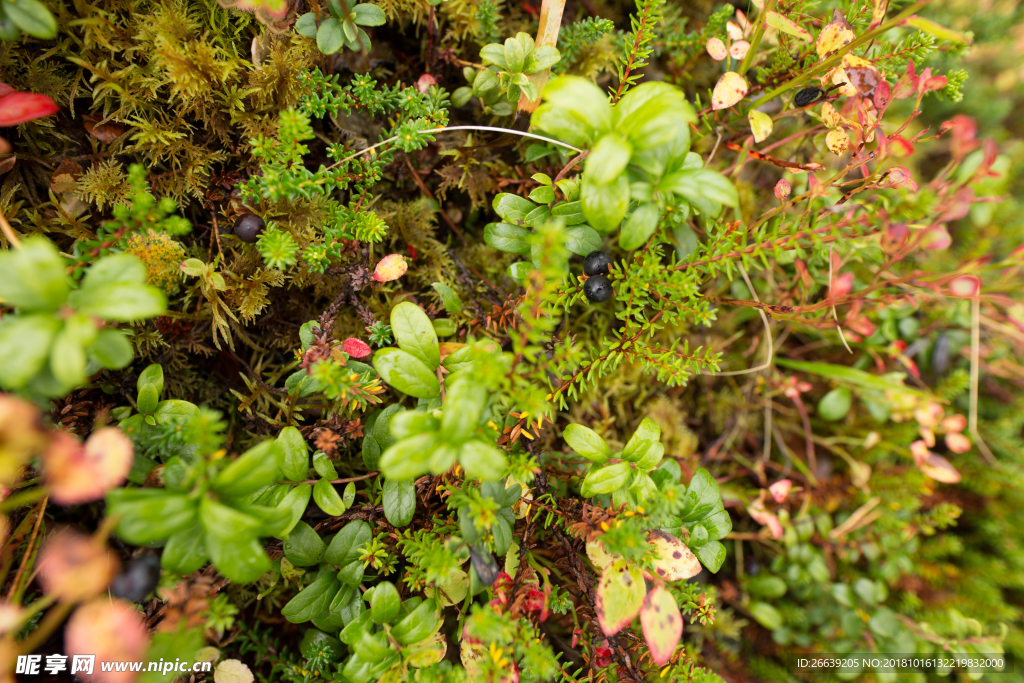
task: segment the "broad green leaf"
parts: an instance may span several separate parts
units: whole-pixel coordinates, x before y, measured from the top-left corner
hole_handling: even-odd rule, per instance
[[[429,462],[433,453],[438,447],[438,435],[431,433],[418,435],[401,440],[386,450],[381,456],[379,464],[382,473],[389,479],[402,479],[411,480],[429,471]]]
[[[374,588],[370,600],[370,611],[373,621],[378,625],[392,622],[398,617],[401,605],[401,600],[394,584],[388,581],[383,581]]]
[[[446,310],[453,315],[458,315],[463,310],[463,304],[460,298],[456,292],[448,286],[439,282],[435,282],[432,286],[434,290],[438,293]]]
[[[656,467],[662,461],[665,451],[664,447],[660,442],[656,442],[647,447],[645,451],[641,455],[640,459],[636,461],[637,467],[644,472],[648,472]]]
[[[522,72],[525,65],[526,57],[525,45],[515,37],[510,37],[505,40],[504,45],[504,56],[508,71],[513,73]]]
[[[315,470],[320,477],[333,480],[339,478],[335,467],[332,461],[323,452],[317,451],[313,457],[313,465]]]
[[[197,510],[196,501],[184,495],[169,493],[162,489],[128,489],[118,488],[107,492],[107,516],[120,518],[114,532],[121,539],[134,545],[145,545],[164,540],[176,533],[192,526],[197,518]]]
[[[43,39],[50,39],[56,35],[57,27],[56,21],[45,5],[37,0],[8,0],[3,3],[3,10],[16,26],[30,35]]]
[[[158,425],[168,425],[194,416],[198,414],[198,407],[190,402],[174,399],[167,399],[159,402],[153,415]]]
[[[619,237],[619,245],[623,250],[631,251],[642,247],[654,233],[661,217],[661,210],[655,202],[647,202],[639,206],[628,218],[623,225]]]
[[[352,586],[356,586],[362,581],[365,571],[365,565],[360,561],[356,560],[347,563],[339,568],[337,575],[338,580],[344,584]]]
[[[326,513],[331,516],[339,516],[344,514],[346,508],[340,496],[328,479],[319,479],[314,486],[312,494],[315,503]]]
[[[738,206],[738,195],[734,185],[724,175],[708,169],[695,169],[678,171],[663,178],[658,187],[663,191],[668,191],[679,195],[693,204],[701,200],[706,200],[733,207]]]
[[[440,385],[435,372],[419,358],[403,350],[394,348],[384,348],[374,354],[373,363],[374,367],[387,384],[408,395],[418,398],[430,399],[440,394]],[[430,333],[436,343],[436,334],[430,325]]]
[[[602,573],[598,586],[595,608],[599,623],[606,636],[613,636],[628,625],[642,608],[646,592],[645,582],[639,568],[634,564],[624,559],[616,559],[607,566]]]
[[[587,158],[585,164],[584,180],[603,186],[607,186],[617,179],[622,174],[629,162],[632,152],[632,147],[623,136],[616,132],[612,132],[600,138]]]
[[[846,416],[850,409],[852,404],[852,391],[847,387],[837,387],[825,394],[819,402],[817,408],[819,416],[828,421],[837,421]]]
[[[451,441],[461,441],[470,437],[476,429],[487,402],[487,391],[485,386],[468,378],[454,380],[448,387],[441,424],[442,435],[445,439]]]
[[[701,563],[712,573],[716,573],[721,567],[726,557],[726,553],[725,546],[720,542],[716,540],[707,543],[694,551]]]
[[[21,316],[5,315],[0,321],[0,384],[7,389],[20,389],[25,387],[44,367],[49,355],[54,336],[61,327],[61,323],[48,315],[27,315]]]
[[[640,619],[645,640],[655,664],[660,667],[666,665],[672,657],[683,631],[683,621],[675,599],[669,591],[661,586],[655,586],[647,595],[640,613]]]
[[[317,29],[316,16],[311,12],[307,12],[299,17],[295,23],[296,32],[305,37],[310,38],[316,37],[317,33]]]
[[[501,218],[514,224],[518,224],[525,221],[527,216],[538,208],[533,202],[514,194],[508,193],[498,193],[494,199],[492,205],[495,211]]]
[[[879,376],[848,366],[818,362],[795,361],[779,358],[779,364],[791,369],[818,375],[841,382],[864,388],[887,392],[891,391],[925,397],[931,394],[903,386],[903,380],[905,376],[901,373],[889,373]]]
[[[271,563],[257,537],[257,531],[243,532],[224,523],[226,517],[221,510],[215,513],[210,512],[216,504],[204,499],[200,507],[205,535],[205,544],[211,560],[219,572],[232,581],[238,583],[251,583],[257,580],[271,568]],[[234,513],[241,517],[240,513]]]
[[[370,525],[362,520],[355,520],[345,525],[333,538],[324,555],[323,560],[340,567],[358,560],[360,556],[360,551],[365,544],[370,541],[372,534]]]
[[[635,462],[640,459],[651,445],[660,441],[660,428],[651,418],[644,418],[624,448],[622,454],[623,459],[631,462]]]
[[[554,206],[551,210],[551,215],[562,219],[565,225],[570,226],[578,225],[583,223],[587,220],[583,214],[581,203],[577,200],[575,201],[563,202]],[[559,181],[560,189],[565,181]]]
[[[749,604],[748,609],[752,617],[762,626],[771,631],[775,631],[783,626],[784,621],[780,613],[772,605],[762,602],[756,601]]]
[[[281,615],[291,623],[303,623],[327,608],[341,587],[333,572],[322,569],[315,579],[284,606],[281,610]]]
[[[530,245],[527,240],[532,235],[528,229],[507,223],[490,223],[485,226],[484,233],[484,242],[493,248],[504,252],[524,254],[530,252]]]
[[[393,637],[402,645],[407,645],[421,641],[432,633],[438,624],[437,607],[434,599],[427,599],[417,605],[410,613],[399,620],[391,630]]]
[[[146,367],[139,375],[137,382],[137,389],[141,391],[144,386],[151,385],[155,388],[158,399],[164,388],[164,375],[162,365],[154,363]]]
[[[455,334],[457,330],[455,322],[447,318],[437,318],[432,321],[432,325],[437,336],[439,337],[449,337]]]
[[[154,413],[158,406],[159,402],[159,396],[155,385],[148,384],[141,387],[138,392],[137,399],[137,407],[140,414],[147,415]]]
[[[24,239],[21,250],[11,249],[0,251],[0,298],[8,305],[28,310],[57,310],[67,298],[70,290],[65,269],[65,262],[54,245],[48,239],[38,237]],[[4,3],[4,11],[9,11],[10,4]]]
[[[278,508],[288,511],[289,516],[287,522],[283,524],[281,532],[275,535],[279,538],[285,538],[292,530],[299,521],[306,510],[312,493],[312,486],[308,484],[303,484],[290,489],[277,504]]]
[[[385,516],[389,523],[396,527],[403,527],[409,524],[414,516],[416,505],[415,487],[411,480],[395,480],[389,479],[384,483],[382,499]]]
[[[324,657],[331,661],[339,661],[343,659],[345,652],[340,640],[315,628],[308,628],[303,636],[299,649],[300,653],[307,659],[319,656]]]
[[[615,181],[608,185],[600,185],[590,181],[584,176],[581,191],[581,204],[588,223],[599,233],[607,234],[619,227],[626,213],[629,202],[629,181],[625,174],[620,174]]]
[[[633,88],[620,99],[613,112],[613,128],[628,139],[636,150],[652,149],[673,141],[676,153],[689,149],[689,124],[696,121],[696,114],[693,108],[685,99],[685,95],[679,89],[664,82],[647,82]]]
[[[553,46],[547,45],[543,45],[535,48],[528,57],[523,70],[527,73],[533,73],[547,69],[555,65],[560,59],[559,51]]]
[[[601,134],[611,129],[612,109],[604,92],[591,81],[578,76],[563,76],[549,80],[543,92],[543,96],[547,103],[563,112],[570,117],[580,122],[593,133]]]
[[[601,237],[597,232],[587,225],[575,225],[564,230],[565,246],[572,253],[583,256],[588,254],[601,248]]]
[[[722,505],[717,482],[705,468],[698,468],[690,482],[684,499],[683,510],[680,517],[685,521],[690,520],[699,521],[713,512]]]
[[[288,539],[284,541],[283,548],[284,554],[293,565],[301,567],[315,566],[319,563],[326,549],[326,545],[315,531],[307,523],[299,521],[292,530]]]
[[[555,196],[554,189],[549,186],[542,186],[536,188],[530,192],[529,197],[530,200],[539,204],[549,204],[555,200]]]
[[[440,363],[439,345],[430,320],[421,308],[409,302],[401,302],[392,309],[390,320],[396,342],[402,351],[406,352],[423,361],[430,370],[436,369]]]
[[[753,596],[768,599],[779,599],[787,593],[787,583],[780,577],[763,574],[747,581],[746,588]],[[847,607],[853,606],[850,600],[849,587],[844,584],[833,584],[832,595],[842,604]]]
[[[279,447],[275,454],[278,459],[278,463],[285,479],[292,481],[302,481],[307,477],[309,468],[309,456],[307,443],[297,428],[290,426],[282,429],[276,440]]]
[[[127,322],[149,318],[163,313],[166,309],[166,296],[158,289],[149,285],[119,282],[86,289],[76,290],[69,295],[68,302],[79,313],[114,321]]]
[[[445,578],[439,581],[433,586],[429,586],[425,591],[426,596],[435,600],[443,607],[459,604],[465,599],[469,589],[469,578],[467,573],[461,569],[456,568]]]
[[[582,425],[572,423],[566,427],[563,433],[563,438],[570,447],[579,455],[593,462],[602,463],[606,462],[611,454],[610,449],[605,441],[594,431]]]
[[[223,468],[213,480],[210,487],[222,495],[230,497],[238,497],[277,481],[281,478],[278,453],[280,446],[274,440],[267,440],[244,452],[240,457]]]
[[[604,466],[588,474],[583,481],[581,487],[581,495],[588,498],[598,495],[611,493],[625,486],[631,472],[630,463],[622,462]]]
[[[69,325],[65,325],[63,330],[54,335],[50,357],[50,369],[54,377],[70,389],[84,383],[86,376],[86,355],[81,343],[75,336]]]
[[[458,461],[466,474],[467,478],[476,479],[487,481],[499,479],[504,473],[508,465],[507,461],[503,453],[491,444],[476,440],[471,440],[462,445],[458,453]]]
[[[201,525],[197,522],[189,527],[170,536],[161,554],[161,566],[171,572],[180,575],[188,575],[199,569],[208,562],[208,556],[205,545],[205,537]]]
[[[350,509],[354,502],[355,492],[355,486],[354,482],[348,482],[345,487],[342,496],[342,500],[346,509]]]
[[[332,54],[341,50],[345,43],[345,36],[342,23],[333,17],[328,17],[321,22],[316,33],[316,41],[318,49],[325,54]]]
[[[82,289],[88,291],[98,291],[104,286],[116,284],[130,284],[141,285],[145,283],[147,274],[146,267],[136,256],[129,254],[119,254],[102,258],[89,268],[82,282]]]
[[[361,3],[356,5],[351,9],[355,16],[354,20],[357,25],[362,26],[379,26],[384,24],[386,20],[385,14],[381,8],[376,5],[368,3]]]
[[[101,366],[107,369],[120,369],[130,364],[133,359],[133,351],[132,346],[122,331],[107,328],[99,331],[95,343],[89,348],[89,352]]]
[[[785,16],[775,11],[767,11],[766,16],[766,22],[771,27],[805,41],[811,42],[813,38],[810,33],[794,22]]]
[[[675,581],[688,579],[700,573],[701,566],[693,552],[679,539],[663,531],[653,530],[648,533],[648,542],[656,556],[654,563],[655,572],[658,576],[667,581]]]

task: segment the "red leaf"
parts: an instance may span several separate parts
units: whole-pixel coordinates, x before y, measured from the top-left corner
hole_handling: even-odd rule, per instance
[[[351,357],[357,359],[366,357],[372,353],[371,348],[364,342],[356,338],[347,338],[343,343],[343,351]]]
[[[41,94],[20,92],[10,92],[0,98],[0,127],[4,127],[16,125],[51,115],[57,112],[59,108],[50,97]]]

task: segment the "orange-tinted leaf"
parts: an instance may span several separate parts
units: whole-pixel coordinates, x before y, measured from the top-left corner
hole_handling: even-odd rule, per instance
[[[773,129],[773,120],[769,115],[763,112],[752,109],[748,114],[748,119],[755,142],[760,143],[769,137]]]
[[[611,636],[628,626],[633,619],[642,608],[646,591],[644,579],[640,570],[637,566],[623,559],[617,559],[606,567],[599,582],[595,607],[599,623],[605,635]]]
[[[846,75],[847,83],[855,89],[857,93],[866,96],[871,96],[878,85],[882,80],[880,73],[875,65],[870,61],[854,55],[848,54],[843,57],[843,69]]]
[[[716,37],[712,37],[707,40],[706,47],[708,53],[715,61],[721,61],[725,59],[728,53],[726,48],[722,40]]]
[[[746,81],[737,73],[729,71],[722,75],[714,89],[712,97],[712,108],[715,110],[724,109],[732,106],[741,101],[748,91],[748,87]]]
[[[399,254],[390,254],[379,261],[374,272],[374,279],[379,282],[386,282],[395,280],[403,276],[406,272],[408,268],[408,264],[405,258]]]
[[[842,116],[840,116],[833,105],[829,102],[825,102],[822,106],[821,111],[823,120],[826,127],[830,129],[834,129],[842,125],[844,120]]]
[[[91,598],[101,593],[118,571],[120,562],[101,543],[90,537],[70,530],[62,530],[50,537],[45,543],[40,553],[39,566],[41,584],[47,593],[70,602]]]
[[[668,590],[661,586],[656,586],[647,595],[640,613],[640,618],[644,636],[653,660],[659,667],[665,665],[671,658],[681,637],[683,630],[683,621],[675,600]]]
[[[920,246],[925,249],[932,250],[945,250],[951,246],[952,239],[944,223],[927,227],[921,239]]]
[[[914,150],[913,144],[901,136],[897,135],[888,140],[894,155],[901,157],[905,157],[913,154]]]
[[[972,298],[978,295],[981,289],[981,281],[977,276],[971,275],[963,275],[955,278],[950,281],[948,285],[950,295],[959,298]]]
[[[738,60],[743,60],[749,50],[750,46],[749,42],[745,40],[739,40],[731,45],[729,49],[729,53],[732,58]]]
[[[771,27],[805,41],[812,41],[812,36],[806,30],[785,16],[775,11],[768,11],[766,15],[766,22]]]
[[[90,676],[82,676],[82,680],[95,681],[102,683],[129,683],[136,678],[138,672],[124,671],[104,671],[100,663],[144,660],[148,644],[147,632],[140,613],[134,606],[120,600],[113,600],[104,596],[78,608],[67,622],[64,635],[65,643],[64,655],[95,655],[94,673]]]
[[[248,666],[236,659],[227,659],[218,664],[213,673],[214,683],[253,683],[254,677]]]
[[[701,570],[700,562],[688,547],[678,538],[660,530],[653,530],[648,533],[648,541],[659,558],[654,561],[655,572],[658,576],[667,581],[676,581],[690,578],[697,575]]]
[[[850,141],[848,134],[843,129],[836,129],[829,132],[826,136],[826,144],[831,152],[837,155],[842,155],[848,150]]]
[[[785,200],[791,193],[791,184],[785,179],[780,179],[776,184],[774,190],[775,196],[781,200]]]
[[[788,479],[783,479],[776,482],[769,487],[769,491],[773,499],[778,503],[784,502],[792,488],[792,481]]]
[[[939,482],[953,484],[957,483],[961,481],[961,476],[957,469],[944,457],[930,451],[918,464],[919,469],[927,476]]]
[[[969,439],[961,433],[953,432],[945,435],[944,440],[948,448],[953,452],[958,454],[968,452],[971,448],[971,443]]]
[[[110,144],[123,134],[125,129],[123,125],[113,122],[99,123],[103,120],[98,117],[85,115],[83,120],[86,131],[92,136],[105,144]]]
[[[967,426],[967,422],[966,417],[960,414],[957,414],[944,418],[941,423],[940,428],[946,432],[962,432]]]
[[[736,41],[743,38],[743,31],[739,25],[732,21],[728,21],[726,25],[726,30],[730,40]]]
[[[55,170],[51,177],[50,187],[56,195],[60,195],[70,191],[76,189],[78,185],[77,180],[82,174],[83,170],[78,163],[70,159],[64,159]]]
[[[853,41],[856,36],[851,26],[839,11],[835,8],[832,20],[824,26],[816,42],[816,50],[819,56],[823,58],[836,51]]]
[[[58,431],[43,457],[46,480],[51,488],[53,501],[64,506],[99,500],[110,489],[123,483],[131,468],[134,457],[134,447],[130,439],[117,427],[105,427],[93,433],[83,446],[70,433]]]
[[[872,19],[871,27],[873,27],[881,23],[884,18],[888,8],[889,0],[873,0]]]

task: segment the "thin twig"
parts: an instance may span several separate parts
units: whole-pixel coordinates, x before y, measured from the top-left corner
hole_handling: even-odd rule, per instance
[[[337,479],[328,481],[331,484],[339,484],[359,481],[374,477],[379,474],[379,471],[375,471],[356,477]],[[282,483],[290,485],[315,484],[321,480],[315,479],[309,479],[311,480],[297,481],[283,481]]]
[[[970,398],[968,424],[968,430],[979,450],[990,465],[996,465],[997,461],[978,431],[977,421],[978,395],[980,372],[980,291],[972,299],[972,313],[970,375]]]
[[[733,376],[754,373],[765,369],[771,366],[774,354],[772,333],[767,316],[762,308],[758,307],[758,311],[764,325],[768,346],[767,353],[767,357],[764,363],[756,367],[743,370],[720,372],[706,372],[702,371],[700,374],[711,376]],[[746,283],[755,301],[760,301],[754,288],[742,264],[737,264],[738,268]]]
[[[8,222],[5,216],[0,211],[0,227],[5,237],[12,246],[17,249],[21,249],[22,247],[20,242],[16,234]]]

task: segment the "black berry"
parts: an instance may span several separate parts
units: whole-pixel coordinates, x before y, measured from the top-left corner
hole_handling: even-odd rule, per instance
[[[587,276],[606,275],[609,273],[609,266],[611,259],[607,254],[601,251],[593,251],[584,258],[583,265],[584,272]]]
[[[614,294],[611,284],[607,276],[601,274],[590,277],[585,283],[583,290],[585,295],[590,302],[596,303],[600,303],[610,300]]]
[[[264,220],[255,214],[247,213],[241,215],[236,221],[234,227],[234,233],[241,241],[252,244],[256,242],[260,233],[262,233],[266,225]]]
[[[810,105],[817,101],[821,94],[821,89],[816,87],[810,87],[799,90],[793,100],[794,104],[798,107],[802,107]]]
[[[160,575],[160,559],[152,555],[141,555],[131,560],[125,570],[121,574],[114,578],[111,584],[111,592],[114,596],[138,603],[143,601],[153,590],[157,585]]]

